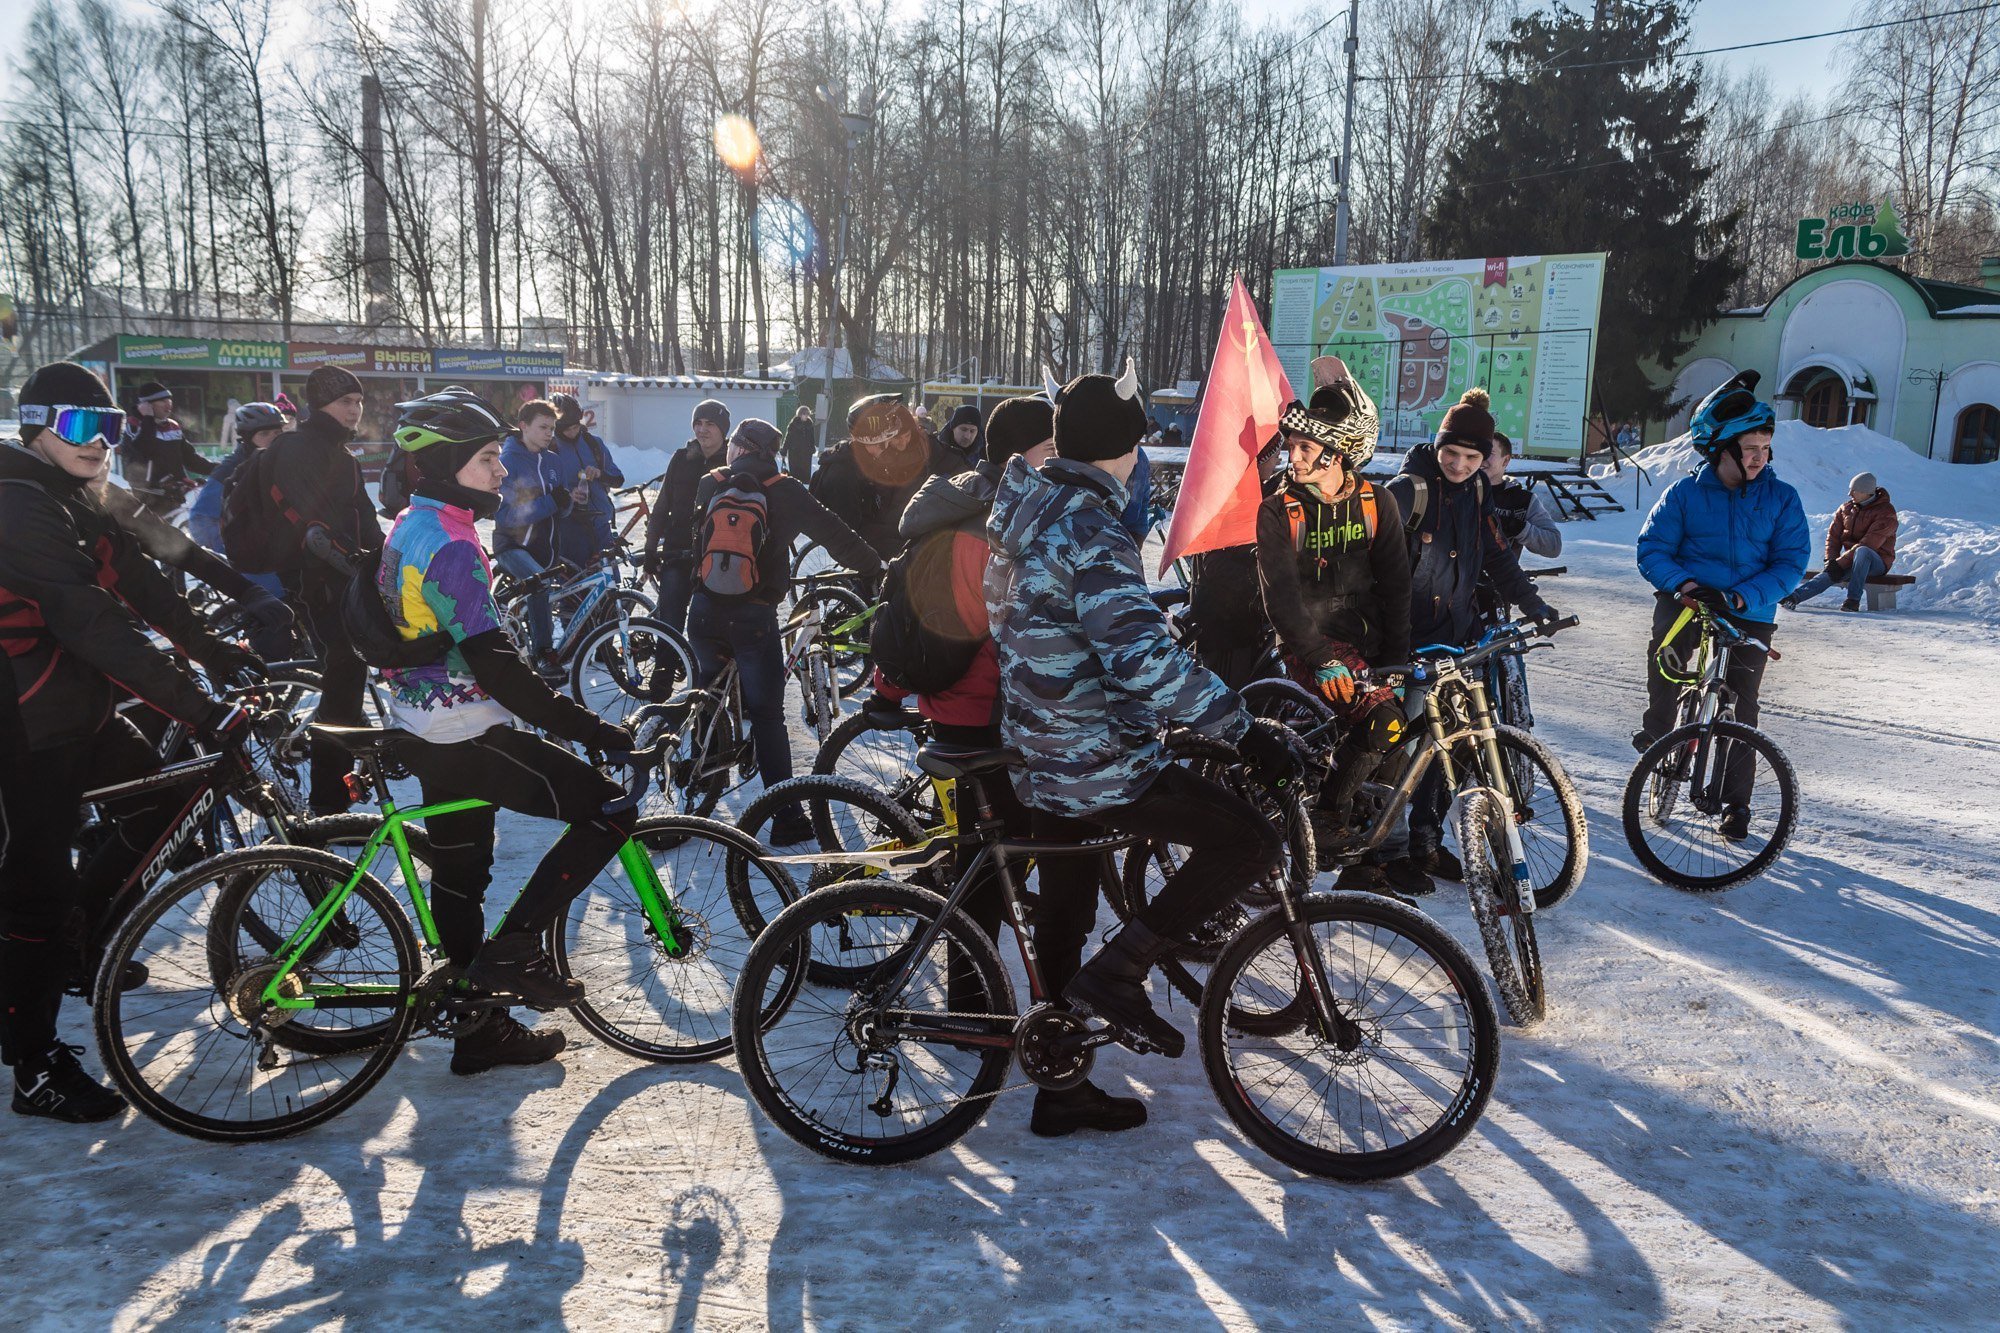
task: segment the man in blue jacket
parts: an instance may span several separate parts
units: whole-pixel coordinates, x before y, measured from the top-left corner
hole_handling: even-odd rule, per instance
[[[572,504],[556,521],[556,548],[559,555],[582,567],[613,543],[615,505],[610,492],[624,484],[624,476],[603,440],[587,428],[581,403],[572,395],[558,392],[550,399],[558,412],[553,452],[562,469],[564,486],[571,492]]]
[[[1747,370],[1717,389],[1697,407],[1690,424],[1691,441],[1706,463],[1665,489],[1640,531],[1636,548],[1638,569],[1659,592],[1647,654],[1648,706],[1632,744],[1642,752],[1673,727],[1679,686],[1660,673],[1657,653],[1679,616],[1681,595],[1703,602],[1768,647],[1779,600],[1798,585],[1811,554],[1810,531],[1800,498],[1770,467],[1776,413],[1755,397],[1758,373]],[[1758,695],[1767,654],[1743,651],[1732,656],[1728,686],[1734,691],[1736,720],[1754,726],[1759,716]],[[1748,828],[1747,791],[1731,792],[1720,830],[1725,837],[1744,838]]]
[[[554,565],[556,551],[555,527],[573,503],[553,448],[558,412],[550,401],[538,399],[525,404],[517,417],[517,430],[503,439],[501,460],[506,472],[499,508],[494,519],[494,563],[513,578],[527,579]],[[530,661],[546,674],[551,668],[549,654],[553,636],[550,590],[544,585],[529,594]]]

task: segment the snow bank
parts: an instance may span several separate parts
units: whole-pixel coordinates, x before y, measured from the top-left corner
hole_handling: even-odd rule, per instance
[[[1797,488],[1813,525],[1817,566],[1824,532],[1855,474],[1868,470],[1889,493],[1901,516],[1894,573],[1912,575],[1918,582],[1900,592],[1899,604],[1907,608],[1946,611],[2000,623],[2000,465],[1957,465],[1924,458],[1897,441],[1861,425],[1823,431],[1793,420],[1778,423],[1774,445],[1776,474]],[[1632,461],[1652,479],[1641,502],[1648,507],[1666,485],[1696,468],[1700,459],[1684,436],[1637,452]],[[1622,499],[1632,491],[1632,477],[1599,464],[1591,471]],[[1635,536],[1644,512],[1614,516],[1600,525],[1605,537],[1623,528]]]

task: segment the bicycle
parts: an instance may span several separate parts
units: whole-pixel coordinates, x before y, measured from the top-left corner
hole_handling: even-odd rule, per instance
[[[551,587],[552,638],[548,649],[553,660],[568,672],[568,692],[577,702],[613,722],[622,721],[639,705],[665,700],[695,675],[692,651],[680,631],[650,616],[653,600],[623,583],[615,554],[609,552],[580,571],[564,562],[527,579],[503,581],[495,595],[510,637],[518,644],[530,643],[528,595],[539,587]]]
[[[1702,603],[1681,596],[1682,611],[1658,651],[1656,667],[1682,687],[1677,702],[1675,727],[1644,750],[1626,785],[1621,809],[1627,842],[1645,869],[1664,883],[1691,892],[1716,892],[1762,874],[1780,856],[1795,828],[1798,815],[1797,778],[1789,760],[1767,733],[1734,719],[1734,694],[1727,683],[1731,659],[1737,652],[1763,652],[1773,662],[1782,656]],[[1668,648],[1691,623],[1698,626],[1698,642],[1684,670],[1671,663]],[[1751,803],[1776,791],[1775,813]],[[1733,813],[1742,821],[1734,831],[1723,827]]]
[[[917,760],[928,777],[957,784],[972,826],[907,853],[821,854],[820,862],[928,866],[950,850],[968,853],[948,894],[878,877],[818,888],[782,912],[758,938],[739,978],[733,1028],[746,1084],[767,1116],[798,1143],[835,1160],[882,1164],[915,1159],[943,1149],[968,1133],[1000,1091],[1009,1063],[1018,1063],[1027,1086],[1073,1088],[1089,1075],[1096,1049],[1115,1040],[1144,1051],[1144,1040],[1072,1013],[1049,996],[1027,931],[1032,899],[1019,888],[1016,858],[1096,855],[1108,872],[1112,854],[1141,840],[1117,833],[1074,843],[1007,837],[983,786],[1020,758],[1004,750],[963,749],[932,743]],[[1436,1161],[1469,1134],[1491,1094],[1497,1062],[1497,1019],[1467,955],[1434,923],[1410,906],[1368,894],[1302,894],[1278,877],[1271,886],[1279,900],[1221,950],[1200,1010],[1200,1048],[1211,1087],[1239,1130],[1264,1151],[1301,1171],[1348,1180],[1386,1179]],[[1021,1014],[995,946],[961,909],[966,896],[990,869],[1028,981],[1029,1008]]]
[[[1486,660],[1485,683],[1498,721],[1524,731],[1532,731],[1534,723],[1528,688],[1525,653],[1510,649]],[[1477,646],[1483,646],[1497,635],[1518,628],[1518,623],[1507,620],[1497,594],[1492,594],[1495,600],[1491,610],[1489,627]],[[1566,574],[1566,565],[1547,568],[1522,571],[1530,580]],[[1482,596],[1489,591],[1482,583]]]
[[[415,820],[485,806],[471,798],[401,810],[390,793],[381,757],[408,733],[362,728],[313,727],[311,739],[334,741],[356,755],[381,816],[353,864],[324,850],[267,844],[211,858],[171,879],[127,917],[100,965],[98,986],[137,962],[148,979],[132,990],[105,993],[94,1014],[100,1051],[113,1080],[139,1110],[177,1132],[221,1142],[278,1138],[321,1124],[354,1104],[376,1084],[413,1034],[455,1037],[473,1030],[511,997],[469,993],[451,964],[422,965],[442,952],[411,840]],[[784,868],[759,861],[760,847],[726,825],[682,816],[643,818],[610,867],[578,892],[545,941],[559,974],[585,981],[588,993],[571,1011],[591,1034],[626,1053],[661,1063],[706,1061],[730,1051],[731,983],[754,930],[798,896]],[[630,756],[626,800],[636,805],[668,744],[663,740]],[[370,867],[391,851],[407,891],[414,927]],[[715,871],[732,858],[758,863],[745,902],[730,900],[730,876]]]
[[[1461,851],[1465,886],[1496,988],[1512,1021],[1525,1027],[1546,1015],[1546,988],[1533,915],[1562,904],[1579,888],[1588,862],[1588,831],[1580,797],[1558,760],[1533,736],[1495,721],[1480,669],[1495,654],[1548,646],[1533,641],[1579,623],[1572,617],[1495,636],[1470,651],[1433,645],[1417,663],[1379,666],[1366,673],[1367,685],[1404,681],[1413,689],[1404,706],[1410,719],[1423,719],[1355,795],[1348,834],[1324,847],[1335,866],[1361,863],[1385,844],[1432,763],[1439,763],[1458,806],[1454,825]],[[1254,712],[1316,718],[1302,733],[1322,782],[1339,748],[1341,725],[1331,710],[1289,679],[1274,679],[1246,685],[1243,696]]]

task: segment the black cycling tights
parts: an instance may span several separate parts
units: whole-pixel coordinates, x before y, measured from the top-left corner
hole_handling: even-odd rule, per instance
[[[116,716],[98,733],[32,752],[23,770],[0,777],[0,814],[4,814],[6,838],[0,861],[0,1058],[7,1063],[43,1052],[56,1040],[56,1016],[64,989],[83,964],[83,940],[113,924],[103,919],[111,898],[191,795],[187,789],[167,788],[131,798],[105,813],[107,822],[79,872],[73,856],[84,791],[152,774],[162,766],[155,752],[128,720]]]
[[[432,911],[447,958],[462,968],[475,956],[485,936],[483,898],[491,878],[495,837],[495,807],[570,825],[543,858],[499,927],[499,933],[542,933],[613,858],[638,822],[636,813],[606,816],[604,806],[623,799],[624,790],[575,755],[523,731],[499,726],[474,739],[444,744],[416,741],[399,744],[398,754],[420,782],[426,805],[473,797],[493,803],[488,807],[425,819],[432,850]]]

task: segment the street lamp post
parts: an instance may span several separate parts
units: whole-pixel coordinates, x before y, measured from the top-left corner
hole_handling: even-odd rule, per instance
[[[1906,378],[1911,384],[1930,384],[1934,390],[1933,412],[1929,435],[1926,442],[1926,458],[1934,458],[1936,438],[1936,430],[1941,407],[1942,385],[1949,377],[1949,373],[1941,369],[1930,370],[1919,369],[1909,372]]]

